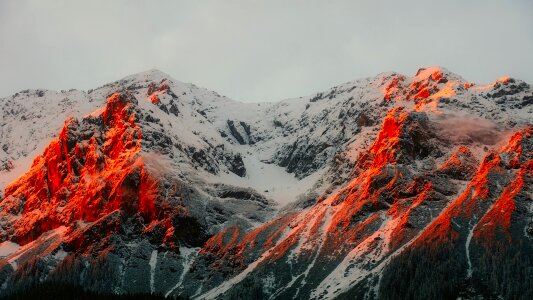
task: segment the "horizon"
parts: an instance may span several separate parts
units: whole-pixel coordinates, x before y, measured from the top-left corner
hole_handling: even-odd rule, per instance
[[[156,5],[143,1],[135,6],[126,1],[96,1],[89,3],[74,1],[59,1],[48,3],[29,1],[0,2],[0,64],[1,98],[25,89],[67,90],[72,89],[87,90],[141,71],[156,68],[179,80],[207,88],[242,102],[269,102],[298,97],[327,89],[337,84],[390,71],[411,75],[420,67],[438,65],[448,69],[470,81],[487,84],[504,75],[533,83],[533,60],[529,54],[533,51],[533,40],[525,38],[533,35],[532,3],[524,0],[507,3],[497,1],[445,2],[431,1],[422,6],[412,0],[406,3],[361,1],[326,4],[318,2],[242,1],[189,3],[185,2],[163,2]],[[26,20],[24,26],[20,26],[20,20]]]
[[[410,78],[414,77],[417,72],[422,69],[438,68],[442,70],[445,70],[453,74],[461,77],[467,81],[476,85],[484,85],[493,83],[502,78],[508,77],[523,81],[528,84],[530,83],[519,78],[512,77],[506,75],[500,76],[489,82],[474,82],[443,66],[424,66],[419,68],[411,74],[406,74],[392,70],[380,72],[373,75],[356,78],[342,82],[339,82],[327,88],[320,90],[312,91],[306,94],[298,96],[286,98],[272,99],[243,101],[242,99],[237,99],[229,96],[209,87],[199,85],[193,82],[177,79],[171,74],[159,68],[153,68],[123,76],[114,80],[104,83],[104,84],[86,89],[80,89],[74,88],[55,90],[44,88],[30,88],[19,90],[12,94],[0,96],[0,98],[10,97],[25,90],[44,90],[58,92],[70,90],[76,90],[86,92],[100,88],[107,84],[119,81],[123,79],[152,71],[157,71],[165,74],[169,76],[169,78],[185,84],[191,84],[203,89],[217,93],[234,101],[245,103],[273,103],[310,96],[319,93],[346,83],[369,78],[375,78],[382,74],[391,73],[396,73]]]

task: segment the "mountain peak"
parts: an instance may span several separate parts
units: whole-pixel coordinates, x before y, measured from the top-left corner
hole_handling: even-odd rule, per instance
[[[175,81],[170,75],[158,69],[154,68],[148,70],[133,74],[125,77],[120,80],[123,81],[128,81],[143,82],[150,81],[159,82],[163,80],[169,80],[173,82]]]
[[[437,77],[446,76],[456,77],[460,77],[460,76],[443,67],[439,66],[429,66],[427,67],[423,67],[419,68],[414,76],[415,81],[416,80],[426,80],[431,77],[433,81],[437,80]]]

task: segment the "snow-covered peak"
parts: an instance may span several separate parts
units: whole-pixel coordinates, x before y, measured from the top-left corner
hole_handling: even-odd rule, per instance
[[[462,82],[466,81],[462,77],[454,73],[443,67],[437,66],[430,66],[428,67],[424,67],[419,69],[413,78],[413,81],[425,81],[430,80],[437,81],[439,76],[441,78],[444,77],[450,80],[457,80]]]
[[[163,80],[169,80],[173,82],[179,82],[175,80],[170,76],[170,75],[160,70],[154,68],[148,70],[127,76],[120,80],[129,81],[144,82],[149,81],[153,81],[157,82]]]

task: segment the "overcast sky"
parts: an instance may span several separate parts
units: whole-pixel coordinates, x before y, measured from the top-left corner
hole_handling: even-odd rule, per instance
[[[438,65],[443,66],[471,81],[487,83],[507,74],[533,84],[533,0],[504,0],[373,1],[273,1],[233,0],[217,1],[114,1],[110,0],[94,1],[46,1],[0,0],[0,98],[28,88],[67,89],[71,88],[90,89],[140,71],[156,68],[168,73],[177,80],[194,83],[241,101],[269,101],[306,95],[326,89],[336,84],[386,71],[396,71],[412,76],[420,66]]]

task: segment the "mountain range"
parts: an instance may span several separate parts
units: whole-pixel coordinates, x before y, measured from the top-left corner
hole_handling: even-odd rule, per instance
[[[518,79],[505,77],[488,84],[473,83],[441,67],[427,67],[410,76],[392,72],[344,83],[313,95],[276,102],[242,103],[189,83],[183,83],[156,69],[142,72],[88,91],[25,90],[0,100],[0,296],[5,296],[43,284],[71,284],[93,292],[113,294],[149,294],[199,299],[533,299],[533,87]]]

